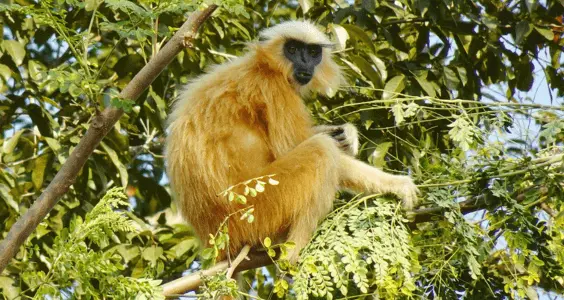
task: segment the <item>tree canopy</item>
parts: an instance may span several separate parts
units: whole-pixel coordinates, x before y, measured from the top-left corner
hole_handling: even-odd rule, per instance
[[[295,267],[283,259],[288,244],[272,245],[270,239],[263,241],[267,253],[273,256],[282,251],[282,259],[265,267],[246,271],[234,281],[221,274],[203,278],[204,284],[193,296],[202,297],[230,294],[248,298],[329,299],[414,298],[536,298],[564,293],[564,58],[564,8],[561,2],[520,0],[275,1],[209,0],[185,1],[74,0],[12,1],[0,2],[0,23],[3,27],[0,55],[0,212],[2,239],[45,189],[102,110],[111,106],[125,112],[87,161],[72,186],[0,274],[0,291],[3,298],[161,298],[161,284],[214,263],[215,253],[228,243],[228,232],[219,227],[213,247],[203,250],[189,225],[178,219],[164,170],[163,144],[166,131],[165,122],[173,101],[185,83],[209,69],[244,53],[246,43],[256,39],[259,30],[285,20],[305,18],[317,24],[333,39],[335,58],[347,75],[347,84],[330,97],[314,95],[306,101],[317,124],[354,123],[362,133],[360,158],[387,171],[412,176],[421,189],[421,206],[412,212],[403,212],[394,200],[384,195],[336,195],[335,210],[324,220]],[[119,93],[162,48],[186,19],[187,14],[215,4],[220,8],[203,24],[197,37],[182,51],[137,99],[120,98]],[[251,179],[247,195],[225,196],[237,200],[269,188]]]

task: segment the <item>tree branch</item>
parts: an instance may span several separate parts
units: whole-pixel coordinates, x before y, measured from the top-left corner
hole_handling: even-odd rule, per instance
[[[74,182],[77,175],[94,150],[124,113],[121,109],[109,107],[95,117],[86,133],[59,171],[53,180],[29,209],[11,228],[7,236],[0,244],[0,275],[21,246],[38,225],[67,191]],[[141,94],[176,56],[195,36],[202,23],[216,10],[217,5],[210,5],[206,10],[194,12],[164,47],[143,68],[120,93],[120,99],[136,100]]]

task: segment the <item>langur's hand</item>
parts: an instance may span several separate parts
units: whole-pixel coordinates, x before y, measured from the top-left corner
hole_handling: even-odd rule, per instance
[[[324,133],[332,137],[337,143],[340,149],[346,153],[354,157],[358,154],[359,149],[358,132],[355,126],[349,123],[341,125],[333,126],[322,125],[324,126],[318,126],[314,128],[317,133]]]
[[[397,181],[390,188],[391,192],[397,195],[402,201],[402,205],[404,209],[408,210],[412,210],[415,205],[417,204],[419,191],[417,187],[409,176],[394,176]]]

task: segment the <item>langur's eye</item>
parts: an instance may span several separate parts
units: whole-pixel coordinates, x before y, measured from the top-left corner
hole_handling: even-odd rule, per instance
[[[295,54],[297,49],[295,46],[289,46],[288,48],[288,52],[292,54]]]
[[[308,51],[310,56],[312,57],[316,57],[320,55],[321,51],[320,47],[318,46],[311,46],[313,47],[309,47]]]

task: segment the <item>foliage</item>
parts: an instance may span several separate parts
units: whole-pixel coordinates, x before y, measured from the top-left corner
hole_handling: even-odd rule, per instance
[[[34,298],[43,299],[47,297],[60,298],[72,295],[78,298],[99,298],[112,297],[116,298],[163,299],[159,288],[160,280],[126,277],[120,274],[125,267],[121,257],[116,248],[110,251],[92,250],[106,248],[110,243],[110,238],[120,242],[113,232],[137,232],[133,222],[126,217],[124,212],[116,211],[119,206],[129,206],[127,198],[119,188],[110,189],[97,205],[86,215],[84,220],[79,216],[75,216],[71,219],[69,228],[63,228],[53,242],[52,248],[45,248],[45,255],[41,255],[42,261],[48,268],[48,272],[31,269],[25,270],[21,275],[22,280],[28,284],[30,292],[35,293]],[[29,244],[25,252],[38,253],[42,252],[37,245]]]
[[[344,297],[349,295],[349,290],[353,290],[351,294],[366,294],[370,291],[386,298],[396,298],[401,295],[409,297],[416,288],[412,272],[418,272],[418,264],[415,253],[411,245],[405,219],[398,211],[399,206],[388,202],[374,201],[366,198],[352,200],[336,210],[324,221],[317,231],[317,235],[304,251],[295,277],[294,287],[298,299],[309,299],[311,295],[328,299]]]
[[[4,297],[40,298],[46,294],[75,298],[155,291],[157,280],[167,281],[199,268],[202,259],[197,257],[199,245],[190,227],[175,218],[161,154],[167,113],[182,84],[202,73],[209,66],[242,54],[247,41],[254,40],[261,29],[284,20],[305,17],[320,25],[335,40],[335,58],[347,73],[349,84],[330,97],[313,96],[308,105],[318,123],[352,122],[361,130],[362,146],[360,158],[391,172],[410,174],[420,185],[423,206],[414,213],[405,214],[381,198],[358,198],[342,193],[333,212],[321,226],[296,268],[282,260],[274,265],[245,273],[239,281],[239,295],[249,298],[342,297],[455,298],[536,298],[539,292],[563,293],[564,281],[563,100],[564,94],[562,5],[556,1],[432,0],[366,1],[253,1],[55,0],[34,2],[15,0],[0,3],[0,22],[5,30],[0,46],[0,212],[2,238],[45,188],[79,141],[96,112],[112,104],[127,111],[90,158],[71,189],[38,228],[0,278],[0,289]],[[118,99],[117,94],[184,22],[186,14],[214,2],[221,8],[205,23],[193,47],[183,51],[139,99]],[[222,274],[208,279],[200,297],[235,293],[234,284]],[[240,202],[265,187],[252,180],[224,196]],[[114,205],[119,197],[101,198],[116,185],[125,188],[131,208],[119,212]],[[229,234],[219,229],[215,244],[226,246]],[[292,247],[264,242],[267,249]]]

